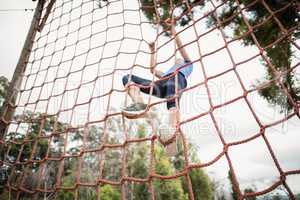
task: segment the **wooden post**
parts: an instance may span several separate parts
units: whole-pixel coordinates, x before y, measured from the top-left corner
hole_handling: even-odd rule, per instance
[[[32,20],[30,28],[27,34],[27,36],[16,67],[6,95],[5,100],[1,108],[0,113],[0,141],[4,139],[5,132],[7,131],[7,128],[11,121],[15,111],[16,105],[16,101],[18,93],[19,93],[22,81],[33,45],[36,34],[38,29],[45,0],[39,0]]]

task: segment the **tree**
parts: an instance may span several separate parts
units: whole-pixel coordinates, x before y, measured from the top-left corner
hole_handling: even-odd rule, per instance
[[[184,167],[184,158],[182,145],[178,139],[178,152],[174,159],[170,160],[166,154],[165,149],[162,145],[156,144],[155,147],[155,169],[156,173],[163,175],[170,175],[175,173],[175,171],[181,171]],[[189,193],[186,180],[184,177],[181,177],[177,180],[168,181],[164,180],[155,180],[154,185],[155,194],[157,199],[188,199]],[[196,200],[205,199],[209,200],[213,199],[214,193],[213,186],[206,173],[201,169],[192,169],[189,175],[191,180],[194,196]],[[147,153],[149,153],[149,148],[144,144],[138,144],[136,147],[130,150],[131,154],[129,154],[130,162],[129,166],[131,169],[131,176],[135,177],[146,178],[147,176],[147,166],[149,165],[149,161],[147,158]],[[149,199],[150,195],[145,184],[136,184],[133,188],[133,199]],[[147,124],[139,124],[137,133],[129,132],[130,134],[135,135],[139,138],[142,138],[146,136]],[[191,154],[191,160],[194,162],[200,162],[197,155],[195,150],[193,149],[192,145],[189,145]]]
[[[214,198],[214,187],[207,174],[201,169],[194,169],[190,171],[189,175],[191,182],[193,190],[193,193],[195,200],[200,200],[204,199],[209,200],[213,200]],[[178,152],[173,163],[175,169],[179,170],[184,168],[184,158],[183,145],[178,140]],[[189,148],[191,149],[189,149],[191,160],[192,162],[199,163],[200,161],[198,158],[197,152],[190,143]],[[181,180],[183,187],[185,193],[188,194],[188,185],[185,179],[182,176]]]
[[[116,143],[121,138],[112,137],[117,131],[121,129],[121,123],[119,118],[107,119],[107,128],[105,129],[100,126],[92,125],[86,128],[86,132],[81,129],[76,130],[72,136],[70,136],[70,143],[80,144],[69,149],[69,154],[78,154],[83,147],[81,142],[84,138],[84,134],[87,134],[88,148],[99,148],[102,144],[107,143]],[[82,199],[97,200],[97,191],[95,187],[79,187],[76,191],[72,190],[60,190],[58,193],[58,200],[73,200],[76,193],[78,199]],[[105,161],[104,166],[103,175],[106,179],[113,180],[120,178],[120,173],[116,172],[112,172],[112,170],[118,167],[118,162],[121,158],[121,154],[117,152],[106,151],[104,154],[106,158],[100,161]],[[65,163],[64,171],[62,173],[61,183],[62,187],[66,188],[71,187],[75,187],[78,169],[78,161],[76,158],[72,158]],[[95,172],[99,170],[99,160],[93,155],[85,155],[84,161],[87,168],[81,168],[80,179],[81,182],[89,183],[95,181]],[[110,185],[104,185],[100,184],[99,188],[101,199],[110,199],[115,200],[120,199],[120,190]]]
[[[233,179],[231,171],[228,171],[228,178],[230,182],[231,186],[231,195],[233,199],[234,200],[238,200],[238,194],[235,189],[233,183]]]
[[[121,199],[120,191],[119,191],[115,189],[111,186],[110,185],[106,185],[102,187],[101,188],[101,199],[104,200],[117,200]]]
[[[64,145],[63,141],[60,139],[55,139],[50,147],[46,138],[39,138],[37,137],[46,136],[52,134],[54,128],[54,124],[56,124],[56,131],[61,132],[66,128],[66,124],[59,122],[53,117],[43,115],[39,113],[35,114],[26,110],[23,114],[15,116],[15,120],[21,120],[23,128],[21,127],[16,131],[12,131],[7,133],[4,138],[6,145],[1,145],[1,160],[5,162],[1,167],[1,173],[6,174],[1,181],[2,188],[6,184],[8,175],[10,174],[18,181],[26,174],[24,181],[27,189],[35,189],[40,179],[41,184],[45,184],[49,186],[54,186],[56,182],[56,173],[58,169],[58,165],[53,162],[49,162],[41,179],[39,175],[43,170],[38,162],[44,159],[49,148],[50,150],[48,156],[51,157],[55,154],[60,154]],[[16,162],[27,162],[29,159],[37,161],[25,165],[31,170],[24,170],[24,165],[17,165],[13,168],[10,166]],[[11,165],[5,164],[10,163]]]
[[[232,175],[231,171],[228,171],[228,178],[230,183],[231,189],[231,195],[233,199],[234,200],[238,200],[238,194],[235,189],[233,183]],[[244,188],[244,193],[249,193],[256,192],[251,188],[246,188],[245,190]],[[257,199],[256,196],[252,196],[254,197],[247,197],[244,199],[249,200],[255,200]]]
[[[3,160],[10,163],[21,162],[25,162],[30,159],[37,160],[43,160],[48,152],[48,157],[60,157],[64,147],[64,142],[62,137],[53,137],[54,143],[49,147],[48,138],[41,138],[38,136],[48,136],[52,135],[55,127],[55,132],[60,133],[64,133],[70,125],[60,122],[54,117],[39,113],[33,113],[26,110],[23,114],[15,116],[15,119],[23,121],[24,129],[20,129],[16,132],[10,132],[6,134],[5,140],[9,145],[9,150],[4,147],[3,152],[8,152],[6,157],[2,154]],[[87,139],[90,148],[98,148],[101,144],[108,143],[120,143],[121,141],[117,133],[122,132],[123,128],[120,117],[106,119],[107,126],[105,131],[103,127],[92,125],[87,128]],[[146,178],[148,176],[149,156],[149,146],[145,143],[137,143],[137,145],[128,147],[127,160],[127,167],[128,175],[134,177]],[[188,199],[188,189],[183,178],[169,181],[165,180],[154,180],[153,185],[157,199],[174,199],[183,200]],[[174,169],[182,167],[184,163],[182,151],[178,154],[175,162],[171,162],[167,156],[162,145],[155,144],[155,172],[162,175],[170,175],[175,172]],[[202,170],[198,169],[190,172],[195,198],[212,199],[205,196],[209,190],[208,196],[211,195],[211,189],[207,190],[205,186],[209,187],[209,180],[206,174]],[[118,161],[122,156],[120,152],[102,151],[105,155],[105,161],[103,175],[109,180],[119,179],[121,175],[119,170],[113,170],[120,167]],[[96,200],[97,196],[97,190],[93,187],[80,187],[75,190],[62,190],[50,195],[54,195],[59,199],[66,200],[73,199],[75,194],[80,199],[87,199]],[[62,174],[60,175],[61,187],[75,187],[76,175],[78,164],[76,157],[70,157],[68,160],[64,159],[64,166]],[[147,184],[134,184],[129,183],[126,187],[126,195],[130,195],[128,199],[136,200],[141,199],[150,199],[150,195]],[[82,147],[82,141],[85,133],[83,129],[68,129],[70,142],[78,145],[66,150],[68,154],[77,154]],[[90,169],[89,170],[81,169],[81,181],[90,182],[94,177],[94,172],[99,170],[99,164],[92,155],[85,159]],[[26,188],[31,189],[35,189],[42,169],[37,163],[33,162],[31,168],[30,175],[25,179]],[[40,181],[42,184],[46,183],[45,187],[53,187],[57,182],[56,177],[59,166],[57,162],[48,168],[53,170],[47,170]],[[130,137],[141,138],[146,136],[147,123],[128,123],[128,133]],[[120,190],[110,185],[100,185],[100,195],[102,199],[120,199]],[[13,174],[17,177],[25,173],[21,165],[17,165]],[[6,169],[7,173],[11,173],[11,169]],[[4,193],[0,196],[4,197],[8,193]],[[30,196],[23,196],[23,198],[30,198]],[[195,162],[196,153],[193,159]]]
[[[30,157],[32,153],[34,154],[32,159],[37,160],[42,160],[46,155],[48,147],[48,139],[37,138],[43,136],[49,136],[54,130],[55,123],[57,132],[62,132],[66,129],[67,125],[65,123],[59,122],[52,116],[46,116],[40,113],[33,113],[26,110],[23,114],[15,116],[15,119],[23,122],[24,129],[20,128],[18,132],[10,132],[6,134],[5,140],[10,144],[9,157],[7,158],[9,162],[15,162],[20,153],[21,155],[18,161],[22,162],[27,161]],[[54,140],[54,144],[58,145],[50,147],[58,153],[61,151],[61,146],[63,146],[63,142],[60,140]],[[21,152],[20,151],[21,143],[25,143]],[[33,152],[34,146],[37,147],[35,152]],[[11,142],[14,141],[14,143]]]
[[[0,79],[0,108],[1,108],[4,102],[7,90],[9,86],[9,82],[7,78],[3,76],[1,76]]]
[[[181,200],[188,199],[188,194],[185,194],[181,184],[181,181],[176,179],[177,180],[170,180],[172,181],[164,180],[158,180],[154,181],[154,184],[156,199],[161,200]],[[161,175],[170,175],[175,172],[172,169],[172,164],[168,158],[163,148],[158,146],[157,146],[155,154],[156,156],[155,158],[156,162],[155,169],[156,173],[160,174]]]
[[[160,24],[158,25],[162,26],[165,31],[168,31],[169,27],[163,22],[166,20],[171,18],[172,9],[169,8],[173,7],[176,8],[180,13],[178,14],[180,17],[177,22],[178,25],[183,26],[187,25],[192,19],[192,18],[194,14],[194,10],[189,10],[189,6],[192,7],[199,7],[204,5],[204,1],[202,0],[188,0],[187,3],[189,4],[183,3],[183,1],[182,0],[162,1],[157,1],[155,4],[153,0],[140,0],[142,10],[147,19],[154,24],[157,24],[159,18],[160,20]],[[167,32],[167,35],[169,36],[171,35]],[[157,7],[157,9],[154,8]]]
[[[138,143],[134,146],[129,148],[127,153],[128,159],[127,170],[129,176],[134,177],[143,178],[147,178],[149,170],[148,168],[150,163],[149,156],[148,154],[150,153],[148,144],[142,143]],[[182,200],[188,199],[184,191],[180,180],[165,180],[155,179],[153,182],[153,186],[156,198],[156,199],[161,200],[175,199]],[[173,169],[172,164],[166,155],[164,149],[161,145],[155,144],[154,150],[155,162],[155,172],[161,175],[170,175],[174,172]],[[128,197],[126,198],[132,200],[147,199],[151,199],[151,198],[147,184],[135,184],[129,183],[127,191]],[[146,135],[146,130],[147,124],[137,124],[137,131],[129,130],[130,137],[144,138]]]
[[[30,165],[31,171],[25,172],[21,165],[16,165],[13,172],[11,167],[5,163],[25,162],[30,159],[37,160],[41,160],[45,158],[48,148],[50,148],[49,155],[47,156],[53,156],[53,153],[60,154],[62,150],[63,141],[54,137],[54,141],[51,147],[48,144],[48,139],[44,138],[38,138],[38,136],[48,136],[52,133],[55,125],[57,132],[61,132],[66,128],[66,124],[57,121],[55,117],[44,115],[40,113],[33,113],[25,110],[22,114],[14,116],[14,120],[18,121],[22,121],[22,126],[18,127],[18,131],[11,131],[7,133],[4,138],[6,145],[0,145],[0,159],[5,162],[0,167],[0,189],[1,196],[6,196],[9,192],[3,190],[9,174],[13,174],[17,179],[21,178],[23,174],[28,173],[24,183],[29,190],[36,187],[39,178],[38,175],[41,169],[38,163],[34,162]],[[42,183],[47,182],[48,185],[55,185],[55,174],[58,168],[58,166],[50,162],[47,169],[52,169],[45,172]],[[0,108],[2,105],[6,95],[9,83],[7,79],[3,75],[0,79]],[[35,147],[35,151],[33,152],[34,147]]]
[[[208,176],[207,175],[203,170],[199,169],[193,169],[189,174],[191,181],[193,189],[193,193],[195,198],[195,200],[199,200],[203,199],[212,200],[214,199],[214,192],[213,187]],[[184,190],[187,194],[188,190],[187,185],[184,179],[183,187],[184,185]]]
[[[254,190],[250,188],[246,188],[244,191],[244,193],[251,193],[256,192]],[[244,198],[247,200],[256,200],[257,199],[256,196],[252,196],[254,197],[250,197]]]
[[[150,162],[149,157],[149,145],[146,143],[138,142],[133,145],[129,145],[126,149],[126,168],[127,176],[139,178],[147,178],[149,170],[149,166]],[[122,141],[116,135],[123,130],[121,119],[117,117],[109,118],[107,122],[106,130],[100,127],[91,126],[88,130],[88,139],[86,139],[92,143],[89,144],[91,148],[98,148],[106,139],[105,143],[119,143]],[[180,178],[175,180],[164,180],[154,179],[153,186],[155,193],[157,199],[165,199],[163,200],[174,199],[183,200],[188,199],[188,189],[184,178]],[[183,160],[182,152],[178,154],[174,162],[171,162],[169,158],[168,158],[162,145],[155,144],[155,172],[162,175],[169,175],[174,174],[177,166],[178,170],[182,164],[183,166]],[[212,199],[213,194],[213,190],[208,177],[202,169],[196,169],[191,171],[190,175],[194,191],[194,195],[196,199]],[[104,179],[115,180],[119,180],[121,175],[119,170],[115,170],[120,167],[118,162],[122,157],[121,152],[117,151],[105,151],[105,161],[103,173]],[[133,200],[145,199],[150,199],[149,186],[144,183],[136,183],[128,182],[125,186],[126,199]],[[142,138],[146,137],[148,125],[147,123],[131,122],[127,124],[128,128],[128,135],[132,138]],[[85,182],[90,182],[94,172],[99,169],[99,165],[94,159],[90,158],[91,159],[86,159],[91,169],[89,170],[81,170],[81,178],[83,175]],[[70,173],[67,174],[62,183],[64,187],[72,187],[74,183],[75,175]],[[78,140],[81,140],[83,135],[82,131],[78,131],[72,139],[74,143]],[[73,192],[64,192],[60,192],[61,199],[66,198],[72,198]],[[115,193],[120,194],[120,191],[116,188],[109,188]],[[73,150],[73,152],[77,152],[82,146],[76,146],[77,150]],[[95,189],[94,192],[90,199],[93,199],[96,194]],[[69,170],[70,172],[78,170],[74,165],[74,169]],[[194,153],[194,157],[192,160],[196,161],[196,154]],[[104,136],[104,131],[108,135]],[[87,188],[82,189],[87,191]],[[85,194],[82,190],[82,195]],[[101,190],[100,196],[102,193],[102,188]],[[65,195],[70,196],[70,197],[63,196]]]
[[[9,84],[9,83],[6,77],[2,76],[0,78],[0,111],[4,101],[5,97]],[[6,182],[8,174],[7,173],[7,169],[5,167],[1,166],[0,169],[0,193],[2,192],[4,185]],[[0,145],[0,159],[3,160],[4,154],[4,150],[3,145]]]
[[[271,63],[278,72],[286,73],[287,74],[278,80],[287,88],[288,92],[294,101],[297,102],[300,100],[300,96],[299,81],[293,72],[290,71],[293,57],[292,46],[292,41],[300,38],[300,35],[298,23],[300,16],[296,6],[291,1],[283,0],[271,0],[259,1],[252,5],[253,1],[249,0],[240,0],[240,6],[236,2],[235,0],[230,0],[224,3],[224,8],[218,17],[220,18],[223,27],[232,27],[234,37],[243,37],[243,44],[247,46],[251,45],[255,45],[255,41],[251,35],[245,33],[249,32],[249,28],[246,23],[242,15],[239,14],[239,8],[242,7],[246,7],[245,11],[248,13],[248,22],[253,29],[253,33],[260,46],[265,49],[266,55]],[[282,112],[289,111],[293,108],[292,101],[290,101],[282,90],[282,86],[275,81],[276,75],[269,65],[264,59],[262,63],[266,66],[267,72],[265,79],[257,82],[258,85],[265,81],[271,81],[271,83],[259,91],[260,95],[267,100],[270,104],[280,106]],[[272,17],[268,20],[271,14],[268,9],[275,13],[274,15],[280,22],[280,24]],[[216,18],[212,17],[210,23],[211,26],[217,23]],[[290,33],[289,34],[285,33],[280,27],[281,26]],[[236,15],[232,20],[228,20],[232,15]],[[294,2],[300,3],[300,1],[298,0]]]
[[[127,152],[128,159],[127,160],[128,164],[127,167],[128,175],[134,177],[142,178],[146,178],[148,174],[148,170],[149,162],[147,154],[149,152],[148,150],[149,146],[148,148],[145,144],[138,143],[137,145],[129,148]],[[143,183],[139,184],[135,184],[129,183],[129,185],[127,189],[128,193],[128,195],[127,199],[137,200],[140,199],[150,199],[150,194],[148,190],[147,184]],[[131,130],[131,135],[135,135],[139,138],[142,138],[146,136],[146,131],[145,126],[141,124],[141,125],[138,126],[137,133],[132,132]]]
[[[277,194],[272,196],[272,200],[281,200],[281,196]]]
[[[299,7],[300,1],[278,0],[273,0],[257,1],[254,5],[252,0],[222,0],[223,6],[221,12],[211,14],[207,21],[207,25],[210,27],[218,25],[217,16],[221,22],[221,28],[229,27],[231,31],[226,34],[233,33],[233,38],[241,38],[245,46],[255,45],[255,42],[251,34],[246,34],[250,31],[238,8],[246,8],[248,22],[253,29],[253,33],[260,46],[266,51],[266,56],[270,63],[265,60],[261,59],[261,61],[266,67],[266,74],[264,80],[257,80],[254,84],[258,86],[267,81],[271,83],[259,89],[259,94],[272,105],[280,107],[280,112],[288,112],[294,108],[292,102],[283,91],[283,85],[295,103],[300,101],[300,91],[299,87],[300,83],[294,72],[291,71],[291,65],[293,57],[292,46],[292,42],[300,38],[300,28],[298,25],[300,19],[299,12]],[[163,22],[171,16],[172,11],[170,1],[176,9],[177,26],[185,26],[192,20],[194,13],[205,7],[205,1],[189,0],[188,5],[193,9],[189,10],[187,4],[183,1],[176,0],[168,1],[158,1],[155,5],[153,0],[140,0],[143,12],[149,21],[154,24],[157,24],[158,14],[161,20],[160,24],[166,32],[169,27]],[[271,63],[278,72],[285,74],[279,79],[280,85],[276,79],[277,76],[270,66]],[[280,24],[273,18],[268,19],[271,15],[268,9],[272,10],[275,16],[280,22]],[[288,34],[283,31],[280,26],[289,32]],[[239,2],[240,6],[236,3]]]

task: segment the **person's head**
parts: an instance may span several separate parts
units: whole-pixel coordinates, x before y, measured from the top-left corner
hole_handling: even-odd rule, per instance
[[[180,58],[178,58],[175,60],[175,64],[180,64],[184,63],[184,60]]]

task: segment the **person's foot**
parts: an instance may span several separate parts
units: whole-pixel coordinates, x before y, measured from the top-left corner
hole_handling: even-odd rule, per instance
[[[140,115],[141,114],[145,112],[147,107],[147,104],[141,103],[134,103],[122,109],[123,113],[125,113],[125,115],[132,116]]]
[[[160,126],[159,129],[160,139],[164,144],[167,156],[172,157],[174,156],[178,153],[177,146],[176,129],[168,126]],[[174,136],[175,133],[175,138],[173,141],[172,139]]]

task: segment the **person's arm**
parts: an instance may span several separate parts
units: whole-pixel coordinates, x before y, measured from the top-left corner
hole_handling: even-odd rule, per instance
[[[175,40],[179,51],[181,55],[185,61],[191,61],[190,58],[182,44],[182,42],[177,33],[175,29],[175,23],[172,23],[171,28],[171,32]]]
[[[155,47],[155,43],[150,43],[149,46],[151,53],[150,68],[150,72],[154,75],[159,78],[162,78],[163,74],[164,73],[160,71],[155,69],[156,65],[156,60]]]

